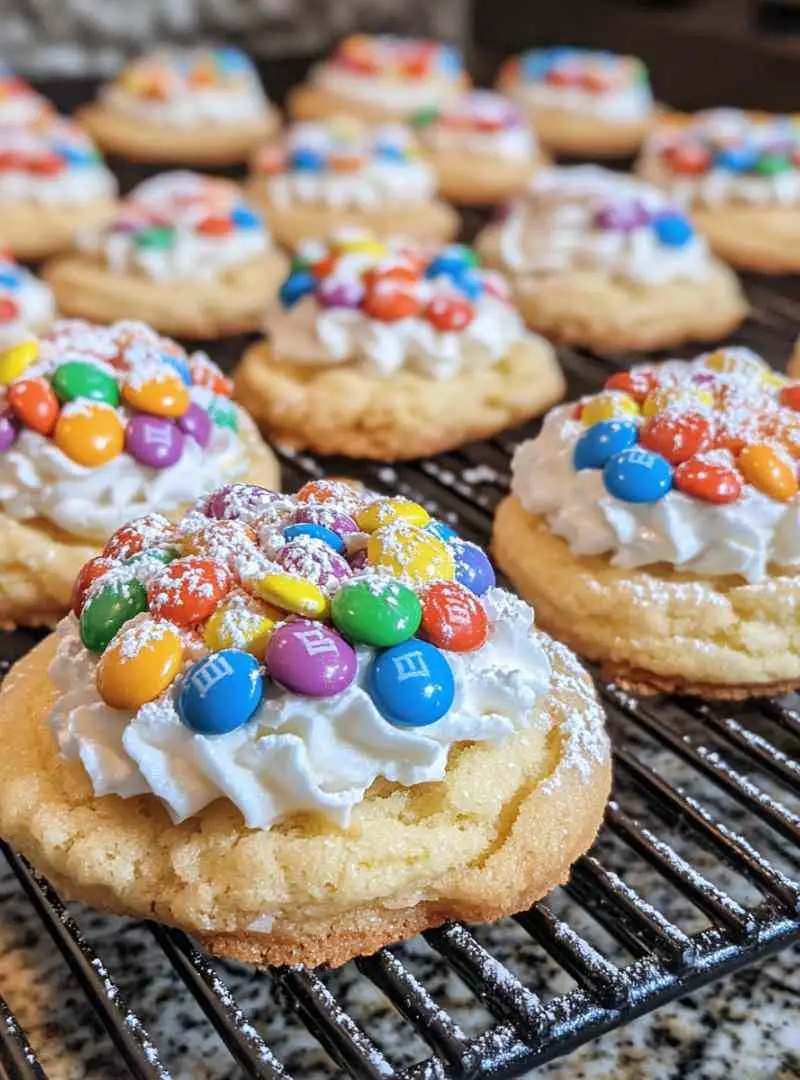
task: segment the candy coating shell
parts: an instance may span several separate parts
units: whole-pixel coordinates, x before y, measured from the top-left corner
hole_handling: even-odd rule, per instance
[[[169,686],[180,669],[183,653],[183,648],[179,635],[166,624],[152,624],[159,629],[147,642],[131,655],[126,655],[126,641],[131,635],[124,629],[104,652],[97,669],[97,686],[103,700],[113,708],[134,710],[155,699]],[[140,626],[133,629],[138,633]]]
[[[83,606],[79,622],[81,639],[86,648],[95,653],[102,653],[111,640],[122,626],[136,615],[147,609],[147,595],[143,586],[135,578],[126,582],[100,588],[98,592],[92,594]]]
[[[372,662],[368,677],[369,692],[377,708],[390,723],[404,727],[426,726],[439,720],[449,711],[455,697],[455,684],[452,671],[442,652],[430,643],[415,638],[378,653]]]
[[[489,630],[488,618],[482,603],[473,592],[458,582],[445,582],[428,585],[421,594],[422,614],[419,636],[443,650],[462,652],[475,651],[487,642]]]

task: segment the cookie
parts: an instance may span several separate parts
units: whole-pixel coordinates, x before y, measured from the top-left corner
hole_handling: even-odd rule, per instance
[[[143,320],[161,333],[189,339],[210,339],[258,330],[265,305],[273,299],[289,264],[284,255],[275,249],[261,215],[247,204],[235,183],[186,171],[164,173],[141,184],[129,194],[108,226],[79,236],[78,251],[50,262],[43,273],[56,295],[61,313],[98,322],[113,322],[123,317]]]
[[[76,572],[89,556],[97,553],[113,531],[138,514],[175,515],[226,479],[248,478],[275,485],[278,479],[277,461],[259,437],[250,418],[228,400],[231,385],[204,353],[186,354],[176,343],[160,337],[145,325],[126,321],[105,328],[69,320],[57,323],[46,338],[26,342],[0,354],[0,381],[3,385],[5,405],[0,418],[0,626],[53,624],[67,609]]]
[[[79,121],[105,151],[139,162],[216,168],[245,161],[256,145],[280,127],[279,113],[267,100],[254,65],[239,49],[227,47],[161,48],[126,66],[113,82],[104,87],[96,101],[78,112]]]
[[[436,197],[436,173],[423,157],[414,136],[403,124],[388,124],[373,128],[351,117],[337,116],[324,121],[293,124],[276,140],[267,144],[254,157],[246,190],[250,199],[262,210],[277,241],[294,248],[303,240],[327,238],[331,233],[344,228],[367,228],[380,235],[403,235],[438,241],[454,238],[461,225],[456,211]]]
[[[358,493],[340,483],[312,482],[290,498],[247,485],[228,487],[182,519],[165,538],[180,552],[168,566],[159,565],[146,540],[135,574],[118,558],[81,595],[58,631],[15,667],[0,691],[0,833],[66,895],[123,914],[152,918],[185,928],[215,955],[262,964],[335,965],[451,919],[488,920],[526,908],[568,876],[571,862],[590,846],[601,821],[610,783],[609,745],[592,683],[570,652],[537,630],[527,604],[496,587],[488,558],[407,500]],[[110,598],[120,601],[111,624],[103,617]]]
[[[55,315],[55,302],[51,290],[30,271],[16,263],[10,255],[0,251],[0,351],[49,329]]]
[[[320,120],[342,113],[358,117],[370,123],[408,119],[421,108],[438,107],[456,96],[467,87],[469,80],[464,71],[462,58],[454,47],[433,41],[382,35],[357,34],[344,38],[330,58],[312,67],[307,81],[290,92],[286,101],[289,114],[294,120]]]
[[[766,274],[800,273],[800,136],[793,118],[731,109],[713,109],[690,116],[675,114],[663,118],[646,142],[636,168],[643,177],[669,193],[670,197],[691,210],[695,224],[718,256],[739,269]]]
[[[506,62],[500,71],[498,87],[523,110],[534,128],[542,145],[554,154],[570,157],[621,157],[635,154],[653,122],[655,109],[646,66],[637,58],[574,48],[557,47],[531,50]]]
[[[748,305],[734,272],[710,255],[692,220],[652,185],[590,165],[542,171],[514,203],[503,221],[485,227],[476,244],[486,262],[509,275],[516,301],[529,327],[554,340],[600,351],[654,350],[677,346],[687,341],[720,340],[736,329],[748,314]]]
[[[19,259],[34,261],[68,248],[81,231],[102,224],[112,216],[116,203],[116,181],[101,159],[93,143],[72,120],[52,116],[33,125],[13,124],[0,127],[0,247],[8,249]]]
[[[386,245],[364,235],[351,235],[301,249],[294,268],[281,289],[281,302],[266,315],[267,340],[249,348],[235,373],[235,395],[265,429],[283,444],[324,453],[389,460],[423,457],[487,436],[544,411],[564,394],[564,380],[551,345],[526,330],[500,275],[480,269],[473,250],[455,244],[433,253],[401,241]]]
[[[477,90],[464,94],[443,106],[424,109],[415,115],[412,122],[424,151],[436,174],[438,189],[445,198],[457,204],[485,206],[503,203],[521,191],[544,162],[535,137],[518,108],[500,95],[486,90]]]
[[[691,362],[676,361],[612,375],[604,391],[552,411],[537,438],[521,445],[513,461],[512,495],[498,509],[493,536],[494,557],[520,593],[535,606],[541,626],[600,666],[607,677],[638,693],[681,692],[712,699],[737,699],[783,692],[800,685],[796,615],[800,594],[797,461],[800,456],[800,388],[776,373],[749,350],[729,348],[707,354]]]

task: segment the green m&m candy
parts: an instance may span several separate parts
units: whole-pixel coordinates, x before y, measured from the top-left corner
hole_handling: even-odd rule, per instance
[[[122,625],[139,613],[147,610],[147,595],[144,586],[132,577],[132,580],[110,584],[92,595],[82,609],[79,624],[81,642],[91,651],[98,654],[102,653]]]
[[[768,152],[761,155],[757,160],[753,166],[753,172],[758,175],[767,176],[772,176],[779,175],[790,170],[792,166],[791,162],[785,154]]]
[[[115,408],[119,403],[120,397],[118,386],[114,378],[93,364],[78,360],[65,362],[57,368],[52,377],[52,387],[62,402],[71,402],[78,399],[86,399],[105,403]]]
[[[237,433],[239,427],[236,407],[226,400],[218,398],[213,398],[207,406],[207,411],[212,420],[213,424],[218,427],[227,428]]]
[[[173,547],[165,546],[160,547],[155,547],[143,550],[131,556],[125,560],[125,565],[130,565],[138,563],[148,559],[154,559],[165,565],[168,564],[180,556],[179,550]]]
[[[331,617],[336,629],[351,642],[360,643],[380,648],[386,648],[405,641],[412,637],[420,625],[422,614],[420,601],[412,590],[394,580],[375,579],[369,580],[359,580],[343,585],[333,597],[331,605]]]
[[[151,226],[135,234],[134,239],[136,246],[141,249],[160,250],[168,250],[174,245],[175,231],[171,226]]]

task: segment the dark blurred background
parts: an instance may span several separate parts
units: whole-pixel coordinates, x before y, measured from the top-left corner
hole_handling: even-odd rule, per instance
[[[502,57],[531,45],[556,43],[606,47],[640,54],[650,66],[657,94],[674,105],[688,108],[718,103],[800,111],[800,0],[151,0],[0,0],[0,52],[21,73],[39,76],[97,76],[112,73],[123,60],[158,42],[224,41],[244,46],[264,64],[268,87],[278,97],[312,60],[326,53],[338,38],[354,29],[428,35],[456,42],[466,48],[479,79],[488,82]]]

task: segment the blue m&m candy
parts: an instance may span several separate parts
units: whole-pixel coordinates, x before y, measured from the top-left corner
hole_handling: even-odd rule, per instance
[[[230,217],[233,224],[237,227],[243,229],[256,229],[262,226],[262,220],[259,214],[254,210],[246,206],[237,206],[231,212]]]
[[[322,541],[338,553],[343,553],[345,544],[342,537],[332,530],[321,525],[309,523],[301,523],[287,526],[282,533],[288,542],[304,536]]]
[[[456,244],[451,244],[433,258],[428,265],[425,271],[425,277],[434,278],[443,275],[451,276],[460,274],[477,265],[477,257],[474,251],[466,245]]]
[[[742,146],[731,146],[720,149],[716,155],[714,165],[729,172],[740,174],[749,171],[755,163],[758,157],[758,150],[754,147],[744,145]]]
[[[652,227],[660,243],[669,247],[684,247],[692,238],[695,232],[691,223],[683,214],[675,212],[663,212],[652,220]]]
[[[438,520],[431,520],[424,526],[425,530],[431,532],[445,542],[458,538],[458,534],[455,529],[445,523]]]
[[[451,276],[453,283],[470,301],[477,301],[482,296],[485,287],[482,279],[479,274],[472,270],[465,269]]]
[[[495,572],[487,555],[481,548],[474,544],[457,538],[448,545],[453,556],[455,565],[455,580],[467,588],[476,595],[480,596],[496,584]]]
[[[431,724],[442,718],[451,708],[455,694],[455,685],[452,671],[443,653],[428,642],[413,638],[379,653],[373,661],[368,678],[368,689],[374,703],[383,716],[392,724],[403,727],[419,727]]]
[[[185,385],[192,386],[192,378],[190,369],[188,363],[182,358],[163,351],[160,355],[162,362],[169,366],[179,374]]]
[[[321,154],[310,148],[304,148],[300,147],[292,150],[289,156],[289,166],[291,170],[309,172],[322,172],[325,168],[325,159]]]
[[[20,286],[22,278],[22,271],[9,267],[5,267],[0,272],[0,287],[15,291]]]
[[[406,157],[406,151],[400,146],[390,142],[383,142],[375,145],[374,149],[374,153],[378,160],[393,163],[401,163],[405,161]]]
[[[231,732],[242,726],[253,716],[262,699],[265,679],[259,661],[251,654],[239,649],[225,649],[208,655],[192,665],[183,678],[177,696],[176,706],[181,721],[194,732],[205,735],[219,735]]]
[[[301,269],[292,272],[285,280],[281,286],[279,294],[280,301],[284,307],[290,308],[307,294],[313,293],[317,286],[317,279],[310,271]]]
[[[637,441],[637,426],[626,420],[610,419],[599,422],[587,429],[575,445],[573,460],[575,470],[600,469],[604,467],[611,457],[635,445]]]
[[[611,458],[604,467],[603,476],[605,487],[611,495],[623,501],[637,503],[653,503],[664,497],[672,486],[672,468],[663,456],[640,447],[634,447],[625,450]]]

